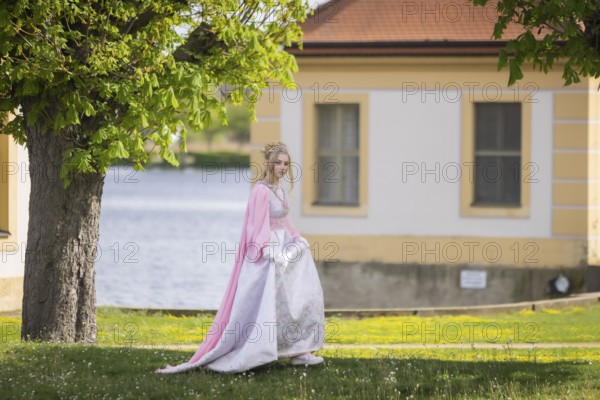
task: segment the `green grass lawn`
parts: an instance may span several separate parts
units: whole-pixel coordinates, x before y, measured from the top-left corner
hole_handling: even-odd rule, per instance
[[[446,343],[510,343],[593,342],[600,342],[600,303],[587,308],[575,307],[562,310],[550,309],[543,309],[537,312],[531,311],[504,313],[488,316],[449,315],[429,317],[416,317],[412,316],[357,319],[346,319],[332,318],[328,319],[330,342],[353,344],[370,343],[384,344],[393,343],[423,343],[427,344]]]
[[[455,348],[427,349],[327,348],[318,352],[327,359],[324,364],[308,367],[291,367],[287,359],[241,374],[220,374],[201,369],[174,375],[160,375],[153,372],[157,367],[187,361],[194,350],[171,350],[157,347],[161,344],[199,344],[213,317],[176,317],[142,313],[127,313],[113,308],[98,308],[99,345],[72,344],[22,343],[19,339],[20,319],[1,317],[2,341],[0,356],[0,399],[180,399],[211,398],[238,399],[307,399],[311,398],[406,399],[426,398],[455,399],[598,399],[600,391],[600,350],[591,348],[513,349],[511,343],[599,342],[600,304],[589,307],[539,311],[534,313],[509,313],[483,317],[455,316],[423,317],[390,317],[355,319],[327,318],[328,343],[359,344],[422,343],[507,343],[500,349]],[[513,340],[524,325],[536,327],[518,340]],[[457,340],[458,327],[468,330]],[[424,337],[414,327],[426,329]],[[147,349],[132,345],[153,345]],[[496,340],[499,331],[503,336]]]
[[[535,312],[531,311],[507,313],[485,316],[454,315],[429,317],[401,316],[397,317],[384,317],[357,319],[328,317],[326,321],[326,342],[344,344],[388,344],[487,343],[509,343],[600,342],[600,304],[595,304],[589,307],[574,307],[562,310],[545,309]],[[178,317],[142,312],[125,312],[119,309],[99,306],[97,314],[99,344],[114,344],[121,345],[131,343],[156,344],[199,344],[210,326],[214,316],[208,315]],[[13,319],[13,332],[6,334],[8,340],[20,340],[20,320]],[[0,318],[0,323],[12,320]]]

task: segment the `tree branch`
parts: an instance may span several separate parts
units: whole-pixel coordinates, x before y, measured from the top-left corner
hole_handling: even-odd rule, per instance
[[[207,22],[203,22],[191,32],[186,42],[180,46],[175,50],[173,55],[176,61],[181,62],[193,62],[198,60],[211,49],[218,48],[225,50],[226,46],[224,42],[218,39],[215,33],[211,31],[211,27]]]

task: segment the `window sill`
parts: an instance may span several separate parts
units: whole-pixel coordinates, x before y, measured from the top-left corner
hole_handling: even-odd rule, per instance
[[[469,207],[485,208],[502,208],[511,209],[522,208],[521,204],[496,203],[473,203],[469,205],[471,206]]]
[[[366,204],[360,206],[356,205],[355,206],[343,205],[327,205],[319,204],[309,205],[305,204],[302,209],[302,214],[309,216],[355,216],[364,217],[368,216],[368,208]]]
[[[349,208],[353,207],[356,208],[360,206],[360,204],[358,203],[331,203],[317,202],[313,202],[311,206],[335,207],[340,207]]]
[[[530,207],[503,205],[504,206],[496,205],[485,205],[479,204],[477,205],[472,205],[464,207],[461,211],[461,217],[489,217],[512,218],[530,218]]]

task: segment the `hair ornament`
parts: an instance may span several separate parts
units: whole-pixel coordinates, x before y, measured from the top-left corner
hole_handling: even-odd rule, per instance
[[[275,152],[282,152],[287,153],[287,149],[284,147],[278,146],[274,146],[276,147],[273,147],[267,151],[266,150],[265,156],[268,160],[270,153]]]

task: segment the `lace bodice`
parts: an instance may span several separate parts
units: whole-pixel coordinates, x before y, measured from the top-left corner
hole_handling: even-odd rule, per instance
[[[295,229],[291,225],[288,219],[289,207],[287,201],[287,196],[282,187],[278,187],[277,192],[273,186],[263,181],[258,181],[257,184],[261,184],[269,188],[269,210],[270,224],[272,229],[287,229],[295,233]]]
[[[283,188],[279,187],[275,190],[274,186],[263,181],[259,181],[256,183],[262,184],[269,188],[269,214],[271,218],[281,218],[285,217],[288,213],[289,209],[287,206],[287,198],[285,192]]]

